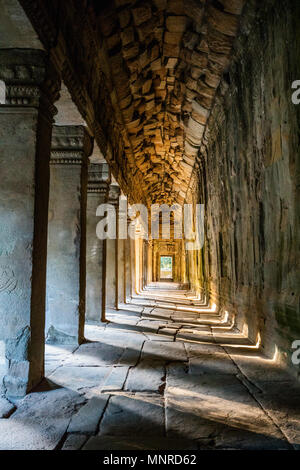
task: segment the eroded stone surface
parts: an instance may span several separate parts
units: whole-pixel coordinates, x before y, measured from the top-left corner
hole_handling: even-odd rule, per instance
[[[0,395],[0,419],[7,418],[12,414],[15,409],[15,406],[4,397],[1,397]]]
[[[8,419],[0,420],[0,436],[1,434],[0,447],[1,450],[52,450],[56,448],[64,434],[68,426],[70,418],[76,411],[76,409],[84,403],[84,399],[75,392],[65,389],[58,389],[47,392],[33,393],[27,396],[23,401],[16,412]]]

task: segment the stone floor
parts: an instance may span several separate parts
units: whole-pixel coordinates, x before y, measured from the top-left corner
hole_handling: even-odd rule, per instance
[[[235,328],[233,319],[228,315],[222,317],[184,290],[178,290],[179,286],[166,283],[162,285],[153,285],[145,291],[143,297],[137,296],[130,305],[126,304],[118,311],[110,310],[107,315],[109,323],[86,326],[86,342],[77,348],[66,346],[47,346],[46,363],[46,380],[32,393],[14,404],[0,398],[0,449],[88,449],[123,450],[127,449],[168,450],[220,449],[300,449],[300,386],[287,372],[265,357]]]

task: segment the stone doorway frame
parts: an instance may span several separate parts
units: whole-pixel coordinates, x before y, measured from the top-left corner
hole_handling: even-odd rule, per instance
[[[159,270],[158,268],[159,273],[158,277],[160,282],[172,282],[174,281],[175,265],[175,255],[173,254],[168,253],[164,254],[163,253],[159,253],[159,264],[158,262]],[[170,278],[161,278],[161,270],[160,266],[161,258],[163,257],[167,257],[172,259],[172,277]]]

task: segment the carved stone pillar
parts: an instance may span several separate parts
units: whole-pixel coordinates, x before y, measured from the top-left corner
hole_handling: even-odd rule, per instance
[[[126,257],[125,249],[126,251],[127,233],[127,201],[125,197],[121,195],[120,202],[118,212],[117,249],[117,289],[116,295],[117,309],[119,309],[119,305],[126,303],[126,265],[125,261]]]
[[[87,269],[86,304],[86,316],[87,320],[96,321],[100,321],[102,316],[102,286],[103,264],[103,249],[104,241],[99,239],[96,234],[96,228],[98,220],[96,213],[97,207],[101,204],[106,203],[108,195],[109,181],[109,168],[108,163],[104,162],[99,164],[90,164],[89,169],[87,203]]]
[[[127,239],[124,240],[124,262],[125,266],[124,273],[125,280],[124,278],[125,288],[125,302],[129,302],[131,301],[132,289],[131,268],[131,239],[129,235],[129,231],[128,231],[131,220],[128,216],[127,218]]]
[[[147,246],[147,272],[146,283],[147,285],[151,283],[152,281],[152,267],[153,245],[153,244],[151,237],[148,241]]]
[[[46,54],[42,51],[26,49],[22,50],[0,50],[0,80],[5,82],[6,104],[0,106],[0,172],[1,178],[0,195],[0,348],[4,355],[1,360],[4,370],[0,379],[7,396],[18,397],[22,396],[42,379],[44,372],[44,343],[47,235],[49,188],[49,163],[53,117],[56,111],[53,104],[58,97],[60,81],[48,62]]]
[[[104,292],[105,306],[107,308],[117,308],[117,244],[117,239],[109,239],[109,238],[105,240],[104,248],[105,246],[105,288]],[[120,190],[119,186],[115,184],[111,184],[109,188],[108,203],[113,207],[116,213],[116,221],[118,218],[118,206],[119,200]]]
[[[84,126],[54,126],[53,131],[50,166],[51,170],[50,183],[49,219],[48,238],[47,293],[46,338],[47,343],[74,344],[80,344],[84,336],[86,273],[86,216],[87,194],[87,174],[88,158],[92,150],[92,140]]]

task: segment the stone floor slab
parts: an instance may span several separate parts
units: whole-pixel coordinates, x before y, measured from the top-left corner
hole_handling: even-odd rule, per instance
[[[239,370],[227,355],[218,353],[214,355],[203,355],[200,357],[195,357],[190,359],[189,364],[189,370],[190,374],[194,375],[203,374],[225,374],[223,375],[232,374],[238,374]]]
[[[72,418],[68,428],[68,432],[72,433],[95,434],[98,428],[99,423],[102,415],[107,404],[109,397],[108,395],[104,395],[100,396],[96,396],[91,398]]]
[[[177,361],[187,361],[187,355],[183,343],[168,342],[164,342],[160,341],[154,342],[147,341],[144,345],[142,352],[142,359],[157,361],[165,361],[169,362],[170,360]]]
[[[106,379],[111,371],[111,367],[86,367],[62,366],[49,376],[49,379],[56,384],[63,387],[76,391],[83,390],[87,388],[96,387],[100,387],[104,384]]]
[[[109,402],[103,418],[100,425],[100,435],[123,436],[139,436],[143,437],[154,436],[164,436],[164,415],[163,402],[160,397],[154,397],[150,395],[142,394],[133,394],[130,396],[112,396]]]
[[[160,388],[164,384],[165,369],[163,364],[154,363],[148,360],[142,360],[136,367],[130,369],[127,380],[125,386],[125,390],[132,391],[136,391],[159,392]]]
[[[129,368],[130,367],[113,367],[110,373],[107,377],[104,384],[102,385],[101,390],[106,392],[111,391],[113,391],[122,390],[128,374]]]
[[[64,435],[68,426],[71,417],[84,402],[83,398],[76,393],[66,389],[57,389],[50,391],[30,394],[24,399],[16,412],[8,419],[0,420],[0,450],[54,450]]]
[[[84,366],[88,367],[95,366],[107,366],[115,364],[118,362],[124,351],[125,347],[120,345],[113,345],[105,343],[105,338],[109,339],[108,335],[103,335],[101,343],[97,342],[87,343],[80,346],[71,357],[68,357],[68,359],[65,363],[65,365],[74,366]]]

